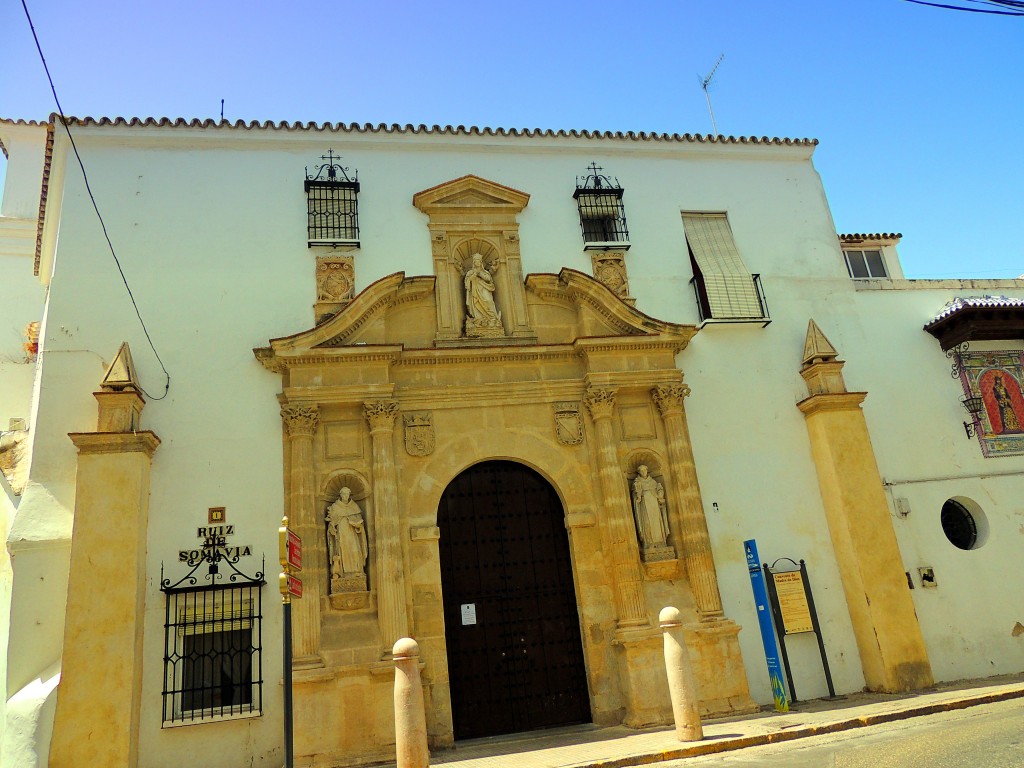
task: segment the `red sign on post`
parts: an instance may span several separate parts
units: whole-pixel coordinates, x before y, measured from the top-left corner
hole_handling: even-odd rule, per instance
[[[287,583],[288,593],[294,597],[301,598],[303,593],[303,585],[301,579],[289,574],[287,576]]]
[[[286,543],[286,547],[287,565],[300,572],[302,568],[302,544],[299,536],[289,529],[287,532]]]

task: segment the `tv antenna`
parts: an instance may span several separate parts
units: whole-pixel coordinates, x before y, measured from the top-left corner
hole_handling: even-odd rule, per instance
[[[706,77],[698,77],[701,87],[705,94],[715,135],[718,134],[717,128],[711,103],[708,88],[724,58],[724,53],[722,53],[711,70]]]

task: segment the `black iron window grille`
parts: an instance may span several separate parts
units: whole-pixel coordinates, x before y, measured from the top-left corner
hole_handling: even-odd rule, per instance
[[[315,167],[312,174],[307,166],[304,186],[307,197],[307,212],[308,246],[325,245],[359,245],[358,202],[359,183],[357,171],[344,167],[338,162],[341,158],[333,155],[333,150],[329,150],[328,155],[320,157],[326,162]]]
[[[581,227],[586,249],[606,248],[629,249],[629,238],[623,202],[623,189],[616,179],[601,173],[604,169],[591,162],[587,175],[577,177],[574,195],[578,205]]]
[[[201,558],[189,574],[174,584],[163,577],[161,589],[166,596],[165,619],[163,725],[167,727],[204,721],[256,716],[262,713],[263,679],[262,650],[262,588],[265,583],[262,571],[250,578],[234,567],[238,557],[230,559],[214,552],[213,557]],[[217,563],[225,561],[232,571],[227,583],[198,586],[197,570],[206,561],[210,566],[206,579],[215,582],[221,578]]]

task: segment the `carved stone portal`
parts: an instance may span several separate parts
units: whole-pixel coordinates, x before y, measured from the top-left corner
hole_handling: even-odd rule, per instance
[[[621,251],[609,251],[605,252],[592,252],[593,273],[595,278],[607,287],[619,298],[632,306],[635,305],[635,299],[629,295],[628,279],[625,262],[625,253]]]
[[[329,560],[329,567],[331,575],[331,593],[365,592],[367,588],[366,567],[368,549],[364,518],[360,507],[351,497],[351,490],[347,487],[343,487],[337,500],[328,508],[325,518],[327,523]]]

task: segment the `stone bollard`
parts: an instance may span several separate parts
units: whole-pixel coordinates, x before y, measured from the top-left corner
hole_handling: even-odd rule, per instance
[[[677,739],[681,741],[698,741],[703,739],[703,735],[699,709],[699,693],[686,646],[680,611],[673,606],[663,608],[659,615],[660,625],[663,631],[665,661],[675,724]]]
[[[427,768],[429,760],[422,686],[420,681],[418,644],[412,638],[400,638],[393,647],[393,657],[395,664],[395,676],[394,697],[397,759],[396,768]]]

